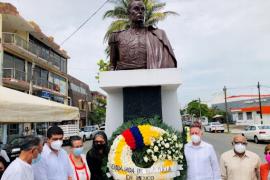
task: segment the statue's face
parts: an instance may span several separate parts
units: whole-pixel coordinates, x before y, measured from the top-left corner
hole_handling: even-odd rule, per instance
[[[129,16],[131,21],[134,22],[144,22],[145,8],[145,6],[143,2],[141,1],[133,1],[129,10]]]

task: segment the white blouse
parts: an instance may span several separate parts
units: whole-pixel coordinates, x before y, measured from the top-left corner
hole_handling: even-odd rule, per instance
[[[76,180],[90,180],[91,174],[89,168],[87,164],[86,157],[86,155],[82,154],[81,156],[82,162],[83,160],[84,165],[80,167],[75,167],[74,161],[73,160],[71,156],[71,153],[69,156],[69,160],[73,170],[73,178],[71,179]]]

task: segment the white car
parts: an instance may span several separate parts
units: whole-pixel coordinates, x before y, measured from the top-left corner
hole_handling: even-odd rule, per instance
[[[222,124],[219,122],[209,122],[211,123],[207,123],[209,124],[205,126],[204,127],[205,132],[221,132],[223,133],[225,129],[223,124]]]
[[[86,126],[82,128],[81,127],[80,136],[82,137],[83,141],[87,140],[88,139],[92,139],[95,133],[99,130],[99,126],[97,125],[94,125],[90,126]]]
[[[249,140],[254,140],[255,143],[259,143],[261,141],[270,141],[270,125],[261,125],[257,124],[259,125],[253,124],[255,125],[251,125],[245,128],[245,129],[242,133],[242,135],[246,137],[248,141]]]

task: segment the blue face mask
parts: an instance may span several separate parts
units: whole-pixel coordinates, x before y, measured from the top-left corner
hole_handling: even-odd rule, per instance
[[[79,148],[73,148],[73,152],[75,156],[80,156],[83,152],[83,147]]]
[[[37,157],[38,158],[32,159],[32,164],[34,164],[40,161],[41,159],[41,154],[39,153]]]

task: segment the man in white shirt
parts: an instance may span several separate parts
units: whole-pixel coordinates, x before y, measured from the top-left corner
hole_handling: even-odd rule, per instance
[[[202,136],[201,124],[199,122],[195,122],[191,125],[190,132],[191,138],[191,142],[187,143],[185,146],[184,151],[187,163],[187,180],[220,180],[221,178],[220,172],[219,165],[215,151],[212,145],[205,142],[201,140]]]
[[[37,159],[40,152],[41,140],[37,137],[31,136],[29,136],[24,139],[21,147],[21,151],[20,156],[13,161],[8,167],[4,173],[1,179],[2,180],[34,180],[34,177],[32,168],[31,163],[32,165],[33,160]]]
[[[68,156],[65,150],[63,148],[62,150],[63,136],[64,134],[62,129],[61,128],[57,126],[53,126],[48,129],[47,133],[47,137],[48,139],[46,144],[44,145],[43,150],[41,156],[41,160],[37,163],[33,165],[34,177],[35,180],[72,180],[73,173],[72,168],[69,162]]]

